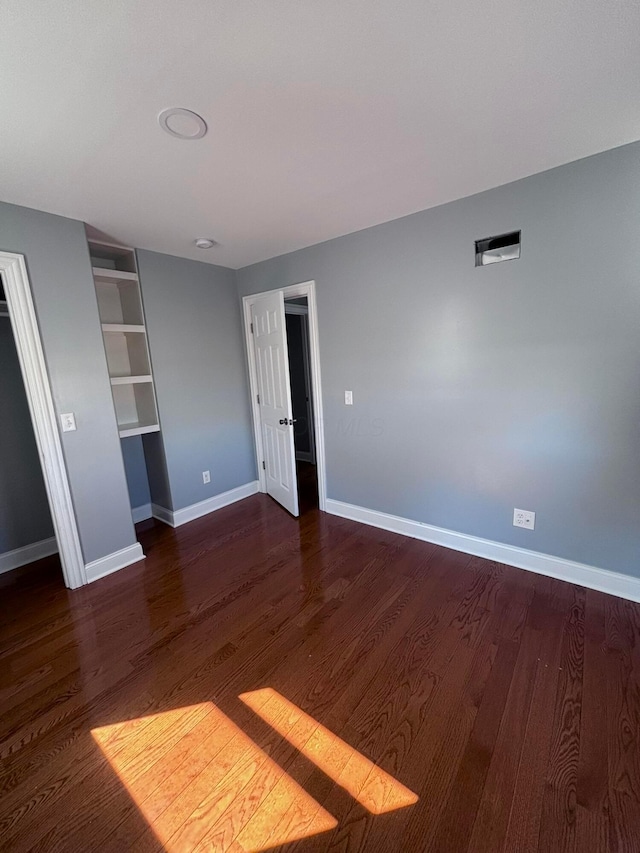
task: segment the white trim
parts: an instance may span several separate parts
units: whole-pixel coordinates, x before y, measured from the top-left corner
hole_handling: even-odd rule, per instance
[[[326,511],[331,514],[389,531],[544,575],[640,603],[640,578],[634,577],[545,554],[461,533],[335,500],[328,498]]]
[[[7,572],[22,566],[51,555],[57,553],[58,549],[55,537],[46,539],[0,554],[0,574]]]
[[[173,519],[173,512],[165,507],[152,503],[151,505],[152,517],[174,528]]]
[[[55,409],[24,257],[15,253],[0,252],[0,274],[2,278],[40,458],[66,586],[73,589],[87,583],[87,578],[58,427],[57,414]]]
[[[85,569],[88,583],[98,580],[127,566],[145,559],[140,543],[134,543],[134,544],[108,555],[86,564]]]
[[[260,492],[266,493],[266,479],[262,461],[265,457],[263,446],[262,433],[258,399],[258,387],[255,364],[255,351],[253,335],[251,331],[253,297],[243,297],[243,308],[245,339],[245,344],[248,362],[250,393],[256,457],[256,463],[258,474],[258,487]]]
[[[290,298],[306,296],[307,300],[312,395],[319,506],[322,511],[326,511],[326,458],[325,453],[323,408],[319,344],[318,319],[315,286],[315,282],[313,280],[281,288],[285,300]],[[266,492],[266,480],[261,464],[264,458],[259,407],[257,403],[257,383],[253,337],[250,330],[251,320],[251,307],[254,301],[265,295],[261,292],[243,297],[243,311],[245,331],[245,341],[248,363],[255,446],[259,480],[259,491]]]
[[[153,515],[151,502],[137,507],[131,508],[133,523],[136,524],[148,519],[150,519]]]
[[[152,504],[153,517],[175,528],[251,496],[259,492],[259,484],[257,480],[219,494],[210,498],[175,511],[169,510],[156,504]]]

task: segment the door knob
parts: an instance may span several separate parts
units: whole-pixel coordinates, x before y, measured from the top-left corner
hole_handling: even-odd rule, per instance
[[[287,425],[287,420],[286,418],[284,419],[280,419],[279,422],[280,425]]]
[[[297,421],[297,419],[289,419],[289,424],[292,425],[296,423]]]

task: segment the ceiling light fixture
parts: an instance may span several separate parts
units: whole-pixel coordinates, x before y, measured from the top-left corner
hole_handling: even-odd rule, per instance
[[[197,248],[202,249],[207,249],[211,248],[215,245],[215,241],[211,239],[205,238],[199,238],[194,241]]]
[[[190,110],[182,108],[170,108],[162,111],[158,117],[158,121],[163,130],[164,130],[172,136],[181,139],[198,139],[203,137],[207,131],[207,125],[203,118],[196,113]]]

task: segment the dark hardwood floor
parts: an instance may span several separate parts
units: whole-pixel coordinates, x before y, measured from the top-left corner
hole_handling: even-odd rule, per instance
[[[319,504],[318,495],[317,472],[316,466],[310,463],[301,461],[296,462],[300,516],[311,510],[318,508]]]
[[[0,578],[2,621],[0,628],[0,849],[5,850],[79,851],[244,850],[328,851],[619,852],[640,851],[640,605],[307,510],[297,521],[261,494],[174,531],[153,520],[138,526],[147,560],[75,592],[64,590],[55,557]]]

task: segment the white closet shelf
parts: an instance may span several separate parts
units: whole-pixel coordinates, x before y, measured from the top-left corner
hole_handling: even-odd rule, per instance
[[[151,375],[131,375],[129,376],[112,376],[110,379],[112,385],[121,385],[143,383],[151,383],[153,380]]]
[[[8,317],[9,315],[8,309],[8,305],[6,301],[0,300],[0,316],[4,316]]]
[[[144,325],[130,324],[125,324],[103,323],[102,328],[103,332],[108,333],[145,333],[146,330]]]
[[[117,284],[123,282],[138,282],[138,277],[135,273],[106,268],[92,267],[94,280],[99,283],[110,283]]]
[[[128,424],[120,424],[118,428],[119,430],[119,435],[121,438],[145,434],[155,432],[159,432],[160,428],[158,424],[142,425],[138,423],[130,423]]]

